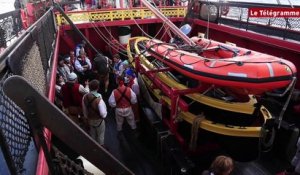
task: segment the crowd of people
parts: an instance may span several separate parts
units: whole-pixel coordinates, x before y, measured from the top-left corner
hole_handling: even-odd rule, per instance
[[[95,141],[104,147],[105,139],[105,119],[110,116],[108,113],[108,106],[114,109],[114,115],[117,127],[116,130],[121,134],[123,127],[125,119],[135,135],[137,135],[136,129],[137,127],[136,122],[139,122],[139,110],[138,101],[140,101],[140,89],[137,79],[137,75],[134,70],[130,65],[128,60],[122,60],[119,54],[112,55],[112,60],[103,55],[96,55],[93,59],[89,59],[85,51],[86,42],[83,41],[69,52],[68,56],[64,57],[60,56],[58,62],[56,81],[56,95],[57,93],[56,103],[74,123],[83,128]],[[212,163],[210,168],[202,173],[204,175],[230,175],[234,166],[233,161],[230,157],[224,156],[218,156]],[[300,138],[297,144],[298,148],[295,156],[292,162],[292,166],[284,174],[300,174],[300,160],[299,162]],[[108,91],[110,82],[115,85],[112,91]],[[104,94],[108,98],[103,98]]]
[[[88,132],[91,137],[101,145],[104,145],[105,127],[105,119],[108,115],[107,105],[108,105],[115,110],[115,118],[117,125],[117,131],[121,132],[123,123],[124,123],[125,118],[132,130],[136,133],[136,121],[138,120],[133,111],[138,110],[137,103],[139,96],[139,87],[135,72],[130,66],[127,60],[121,60],[119,54],[115,54],[111,60],[106,56],[97,54],[94,59],[89,59],[86,54],[85,49],[86,42],[83,41],[70,51],[69,55],[64,57],[59,57],[57,70],[56,87],[56,92],[57,96],[56,103],[74,123],[78,125]],[[109,83],[116,84],[112,91],[108,91]],[[104,93],[110,97],[106,100],[100,92]],[[108,81],[113,78],[113,82]],[[106,94],[110,92],[112,94]]]
[[[130,65],[128,60],[122,60],[119,54],[112,55],[112,60],[103,55],[96,55],[93,59],[89,59],[86,54],[85,49],[86,42],[82,40],[74,49],[70,51],[68,56],[60,57],[58,61],[56,84],[57,104],[73,122],[81,127],[98,143],[106,148],[105,144],[105,119],[112,116],[108,114],[108,106],[114,109],[114,115],[118,133],[122,133],[124,121],[126,120],[131,129],[134,136],[138,136],[136,122],[139,121],[139,113],[138,102],[140,99],[140,90],[137,79],[137,75],[134,70]],[[209,169],[203,172],[203,175],[229,175],[233,168],[233,161],[230,157],[222,156],[218,156]],[[108,91],[108,87],[109,83],[116,84],[112,91]],[[108,93],[107,99],[103,98],[104,93]]]

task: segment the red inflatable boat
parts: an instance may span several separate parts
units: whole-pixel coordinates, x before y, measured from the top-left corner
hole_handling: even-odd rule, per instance
[[[180,47],[157,40],[153,39],[148,41],[146,44],[146,49],[150,54],[164,63],[173,69],[188,77],[207,83],[239,90],[239,93],[246,94],[259,94],[276,89],[287,87],[296,75],[297,70],[294,64],[284,59],[265,54],[242,48],[229,45],[215,41],[197,37],[193,37],[192,40],[197,44],[198,50],[196,54],[189,51],[185,51]]]

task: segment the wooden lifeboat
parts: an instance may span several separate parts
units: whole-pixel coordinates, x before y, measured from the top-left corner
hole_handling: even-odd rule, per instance
[[[239,94],[252,94],[257,95],[272,90],[286,87],[291,83],[297,72],[296,68],[293,63],[290,62],[281,58],[242,48],[228,45],[215,41],[197,37],[193,37],[192,39],[196,44],[199,49],[197,54],[185,51],[179,47],[154,39],[148,40],[145,44],[147,51],[157,59],[184,75],[208,84],[213,84],[222,87],[228,87],[232,89],[237,90]]]

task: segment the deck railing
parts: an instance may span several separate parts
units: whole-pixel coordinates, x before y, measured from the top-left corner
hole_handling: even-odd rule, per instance
[[[32,136],[28,122],[23,111],[5,95],[2,89],[3,81],[7,79],[9,75],[21,75],[27,80],[38,90],[43,94],[47,94],[49,91],[47,85],[48,73],[51,69],[48,64],[52,62],[56,29],[52,10],[49,10],[48,12],[24,32],[9,46],[5,50],[0,56],[0,62],[5,63],[5,68],[1,69],[0,73],[5,75],[1,77],[0,90],[0,144],[4,159],[4,161],[0,154],[0,164],[3,163],[4,169],[4,174],[9,171],[12,174],[24,174],[26,169],[26,174],[34,174],[35,170],[39,172],[46,168],[45,160],[43,163],[40,158],[38,162],[39,166],[36,170],[34,162],[37,162],[38,156],[38,150],[29,147],[32,142]],[[5,163],[9,167],[5,168]],[[56,71],[55,66],[52,70]],[[23,88],[17,86],[15,88]],[[50,137],[49,133],[46,137]],[[42,154],[39,156],[43,158]]]
[[[273,18],[256,18],[248,16],[248,12],[249,8],[261,7],[266,8],[277,7],[292,8],[288,5],[267,4],[259,3],[232,2],[221,3],[205,1],[201,1],[202,4],[210,5],[210,14],[214,13],[215,9],[218,9],[218,18],[215,18],[218,24],[227,25],[238,28],[248,31],[253,31],[259,33],[261,33],[265,35],[274,36],[284,39],[288,39],[300,41],[300,18],[285,18],[279,17]],[[203,19],[199,14],[195,14],[197,18]],[[294,6],[294,8],[299,8],[299,6]],[[199,12],[201,9],[199,7]],[[208,20],[207,18],[203,20]]]
[[[23,30],[21,17],[20,12],[20,10],[16,10],[14,11],[9,12],[2,14],[0,14],[0,49],[3,48],[3,49],[7,47],[11,41],[17,37],[18,37],[19,34],[21,30]],[[1,54],[1,49],[0,52]]]
[[[137,19],[141,19],[152,18],[156,16],[148,9],[142,8],[133,8],[131,9],[122,9],[104,10],[90,11],[72,12],[68,12],[67,14],[70,19],[75,23],[93,22],[100,21],[113,21],[118,20]],[[161,10],[161,11],[165,16],[170,17],[184,17],[186,13],[186,7],[164,7],[159,9]],[[66,24],[67,24],[67,21],[63,18],[61,14],[56,14],[56,19],[59,26]]]

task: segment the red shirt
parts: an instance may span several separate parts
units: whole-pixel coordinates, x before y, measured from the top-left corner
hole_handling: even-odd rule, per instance
[[[79,92],[79,88],[80,84],[78,83],[71,83],[67,82],[66,84],[62,86],[62,91],[63,101],[63,106],[67,108],[67,107],[74,106],[80,107],[82,102],[83,95]]]

